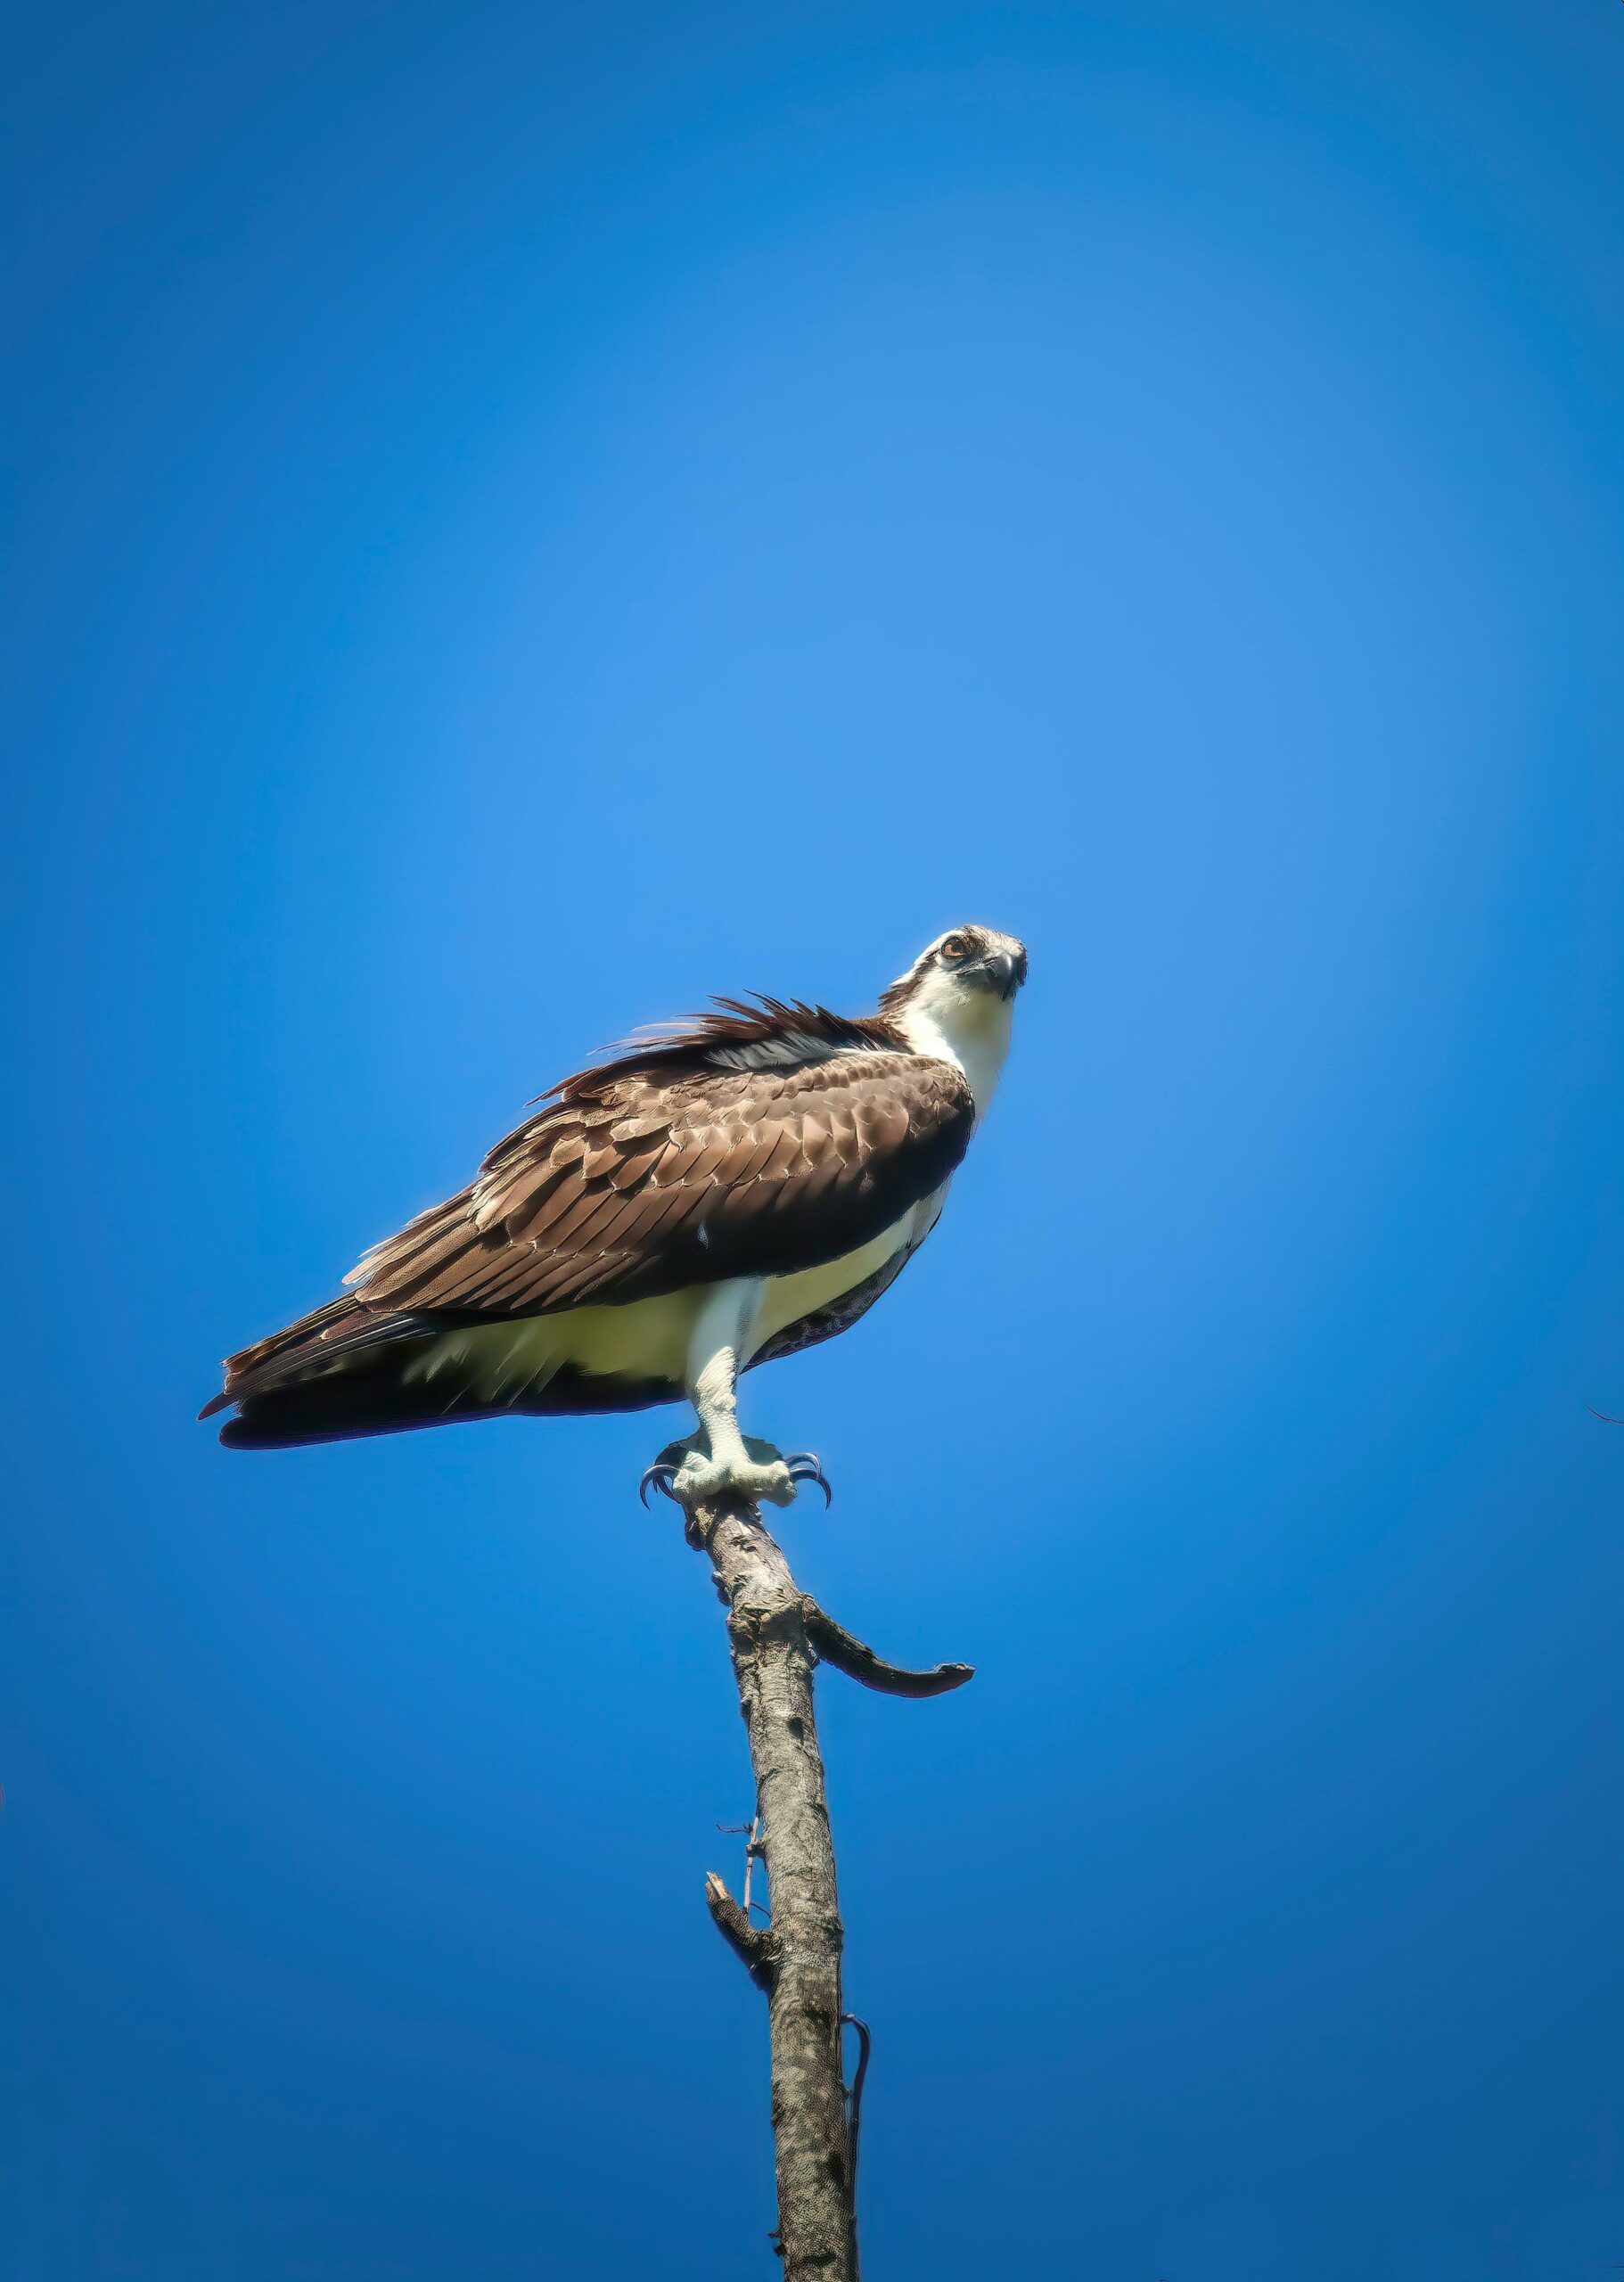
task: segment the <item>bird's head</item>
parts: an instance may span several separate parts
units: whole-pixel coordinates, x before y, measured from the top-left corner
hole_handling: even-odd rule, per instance
[[[881,998],[882,1010],[894,1017],[906,1007],[926,1008],[939,1017],[953,1010],[969,1013],[989,997],[1008,1004],[1026,980],[1029,957],[1024,945],[1014,937],[979,924],[964,924],[939,936],[921,953],[908,971],[890,986]]]
[[[881,997],[880,1010],[920,1052],[946,1053],[967,1071],[979,1104],[983,1105],[1007,1049],[1013,998],[1027,977],[1028,956],[1024,945],[1014,937],[979,924],[963,924],[937,938]]]

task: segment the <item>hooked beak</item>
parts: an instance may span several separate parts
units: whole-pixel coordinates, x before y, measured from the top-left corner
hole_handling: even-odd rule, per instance
[[[1010,950],[988,951],[976,964],[975,973],[986,976],[988,987],[995,990],[1005,1001],[1012,999],[1022,978],[1021,971],[1022,962]]]

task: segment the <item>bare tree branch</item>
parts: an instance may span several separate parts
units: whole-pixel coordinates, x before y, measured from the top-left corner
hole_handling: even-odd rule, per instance
[[[714,1923],[767,1998],[781,2252],[786,2282],[857,2282],[854,2150],[849,2128],[841,2046],[842,1928],[823,1766],[814,1713],[813,1672],[820,1658],[869,1687],[895,1695],[929,1696],[964,1684],[972,1668],[952,1663],[917,1672],[888,1662],[824,1614],[797,1586],[783,1553],[752,1507],[735,1499],[694,1508],[686,1520],[689,1542],[709,1555],[715,1583],[725,1607],[733,1662],[757,1784],[760,1846],[769,1884],[772,1918],[765,1929],[755,1926],[717,1874],[706,1877],[706,1900]]]
[[[708,1552],[725,1606],[734,1671],[755,1772],[771,1904],[772,1964],[766,1976],[771,2053],[771,2108],[775,2135],[781,2245],[786,2282],[853,2282],[855,2236],[840,2045],[841,1929],[830,1826],[811,1697],[815,1655],[807,1637],[801,1597],[781,1550],[750,1506],[733,1501],[695,1510],[689,1522],[690,1539]],[[707,1881],[707,1900],[716,1922],[759,1982],[749,1925],[719,1908],[715,1879]]]

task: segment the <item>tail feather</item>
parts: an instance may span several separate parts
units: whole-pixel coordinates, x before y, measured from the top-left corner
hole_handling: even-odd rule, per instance
[[[227,1359],[224,1389],[199,1414],[206,1418],[235,1405],[237,1414],[220,1427],[221,1443],[242,1449],[293,1447],[515,1414],[539,1416],[641,1408],[677,1397],[682,1389],[662,1380],[636,1380],[586,1374],[567,1364],[508,1385],[433,1375],[417,1367],[425,1342],[461,1326],[489,1321],[452,1311],[373,1310],[355,1297],[345,1296]]]
[[[375,1360],[240,1395],[237,1415],[222,1424],[218,1439],[227,1447],[240,1449],[284,1448],[370,1436],[496,1415],[501,1407],[454,1396],[448,1404],[445,1393],[404,1379],[405,1354],[386,1354]]]
[[[303,1446],[509,1416],[554,1416],[641,1409],[679,1398],[682,1389],[663,1380],[636,1380],[586,1375],[566,1366],[549,1379],[515,1395],[490,1397],[463,1387],[449,1395],[433,1383],[406,1375],[415,1343],[406,1342],[374,1359],[241,1397],[238,1415],[223,1424],[218,1439],[230,1449],[270,1449]]]
[[[200,1418],[284,1386],[333,1372],[344,1359],[369,1349],[400,1347],[436,1326],[405,1311],[374,1312],[353,1298],[345,1297],[332,1302],[226,1359],[224,1389],[200,1411]]]

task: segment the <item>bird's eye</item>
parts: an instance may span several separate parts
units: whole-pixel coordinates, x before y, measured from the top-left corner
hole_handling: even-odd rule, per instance
[[[966,956],[972,947],[966,936],[959,932],[954,932],[946,937],[939,947],[940,956],[950,961],[958,961]]]

